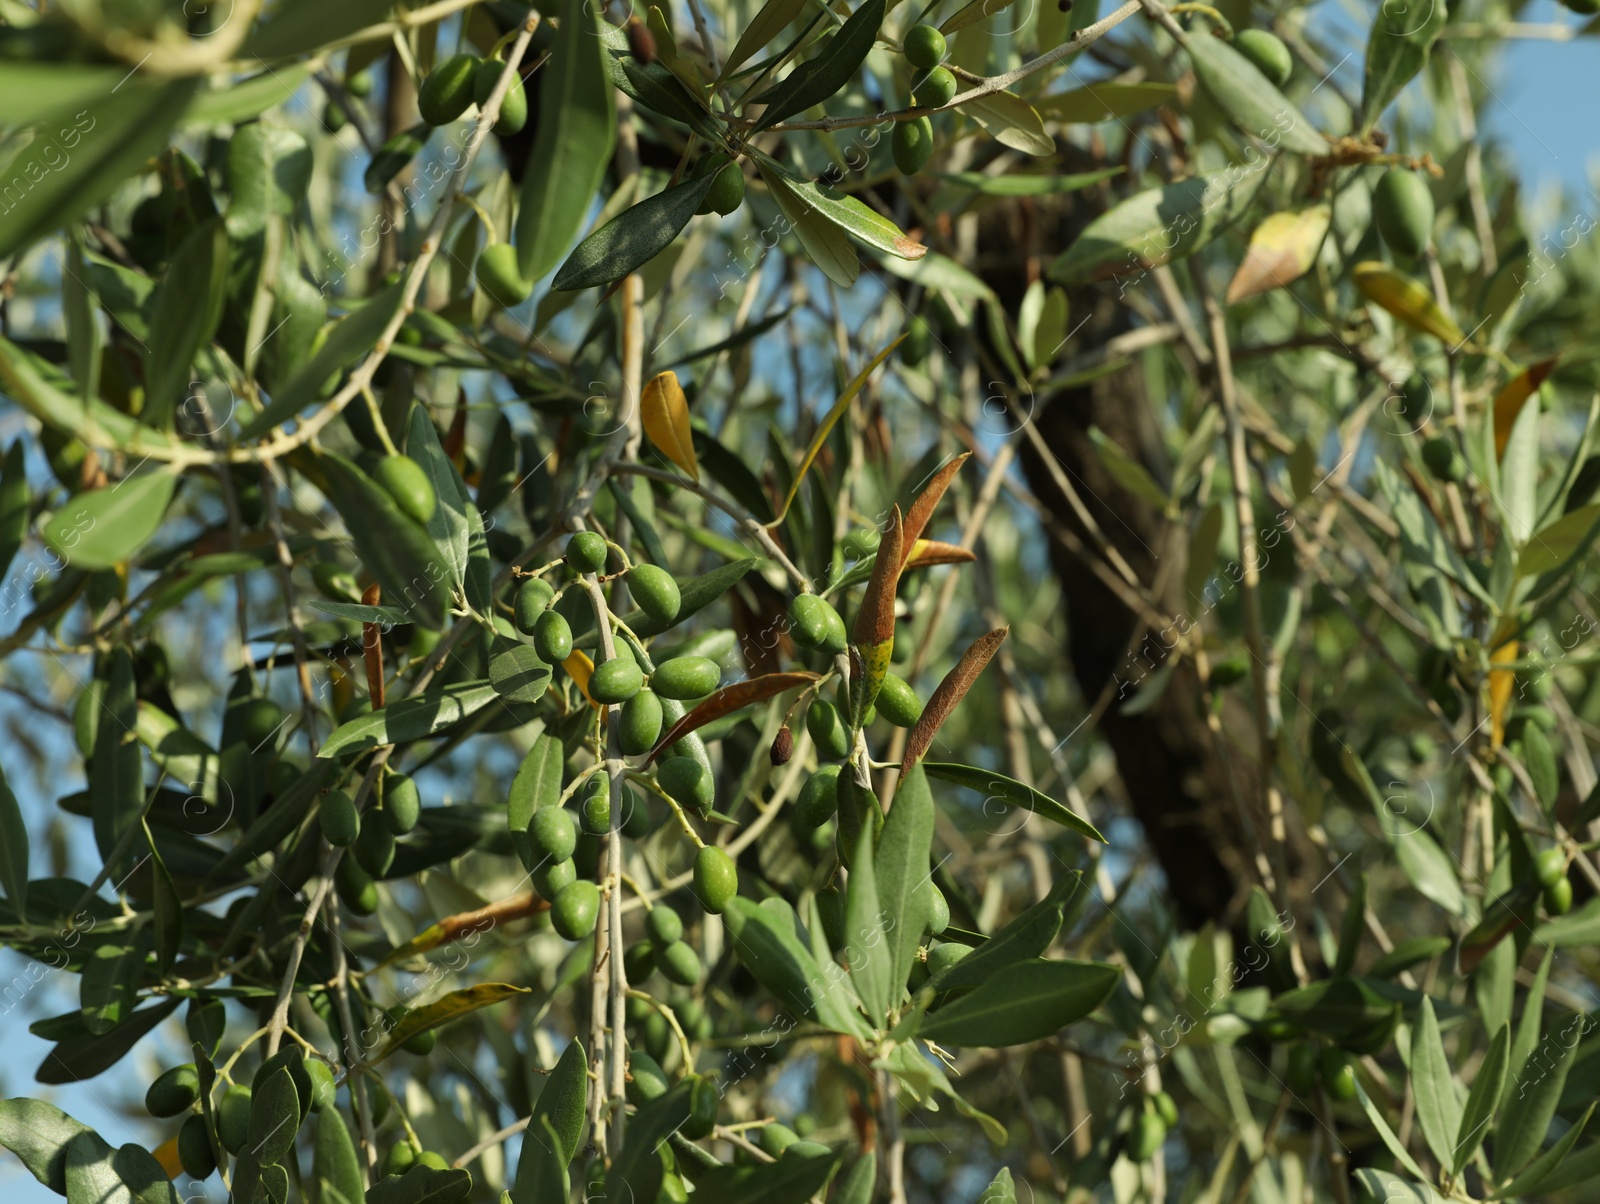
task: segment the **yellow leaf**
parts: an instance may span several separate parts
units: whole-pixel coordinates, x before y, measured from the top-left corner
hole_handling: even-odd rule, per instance
[[[1497,393],[1494,404],[1495,443],[1497,457],[1502,456],[1514,423],[1524,404],[1542,384],[1552,371],[1557,361],[1553,358],[1536,363],[1506,383]]]
[[[1436,337],[1454,348],[1465,342],[1465,336],[1455,321],[1442,311],[1423,284],[1377,261],[1365,261],[1352,268],[1352,277],[1357,287],[1365,296],[1408,325]]]
[[[645,385],[641,401],[641,416],[644,430],[653,445],[667,458],[698,482],[700,473],[694,448],[686,398],[675,373],[670,370],[660,373]]]
[[[563,667],[577,684],[587,700],[593,703],[588,690],[589,681],[593,671],[593,662],[585,652],[575,649],[563,663]]]
[[[1330,225],[1332,208],[1326,204],[1319,204],[1297,211],[1274,213],[1261,222],[1252,233],[1246,255],[1230,283],[1226,297],[1229,304],[1287,285],[1305,274],[1312,266]]]
[[[1514,670],[1507,668],[1492,668],[1489,675],[1489,688],[1491,731],[1491,746],[1498,749],[1503,743],[1505,732],[1505,720],[1512,694],[1515,678]],[[1504,664],[1516,661],[1520,646],[1516,640],[1510,640],[1492,651],[1490,658],[1491,664]]]
[[[817,456],[831,431],[873,371],[887,358],[906,336],[902,334],[880,351],[846,388],[823,419],[812,439],[796,471],[793,482],[780,511],[771,526],[775,526],[783,521],[801,486],[807,472]]]
[[[184,1173],[181,1161],[178,1154],[177,1136],[175,1135],[153,1151],[153,1156],[169,1179],[175,1180],[180,1174]]]

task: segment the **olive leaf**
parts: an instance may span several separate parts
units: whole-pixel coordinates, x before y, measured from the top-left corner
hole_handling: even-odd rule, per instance
[[[1293,153],[1316,156],[1329,153],[1328,141],[1313,128],[1308,120],[1250,60],[1221,39],[1204,33],[1189,36],[1184,43],[1199,81],[1233,123],[1246,134]]]
[[[1405,86],[1426,64],[1432,44],[1436,41],[1448,19],[1446,0],[1429,0],[1421,7],[1399,0],[1385,0],[1378,8],[1369,37],[1365,62],[1363,94],[1359,113],[1358,136],[1364,136],[1375,127],[1382,114]]]
[[[1104,82],[1034,99],[1033,104],[1038,112],[1061,122],[1094,124],[1134,114],[1177,99],[1178,91],[1176,85],[1167,83],[1126,83]]]
[[[447,686],[417,696],[392,702],[380,709],[350,720],[335,730],[318,752],[321,759],[348,755],[387,745],[425,738],[474,713],[499,696],[491,683],[475,681]]]
[[[1067,1025],[1086,1016],[1106,1000],[1122,976],[1116,965],[1083,961],[1052,961],[1033,959],[1008,965],[971,991],[924,1017],[917,1035],[926,1040],[953,1047],[1001,1047],[1019,1045],[1051,1036]]]
[[[754,99],[752,103],[767,105],[751,132],[759,132],[791,116],[831,99],[849,83],[864,62],[875,41],[887,9],[887,0],[864,0],[814,58],[796,68],[784,79]]]
[[[86,569],[103,569],[129,561],[158,530],[179,481],[173,473],[158,470],[142,472],[106,487],[78,494],[63,504],[42,527],[43,540],[67,562]]]
[[[881,349],[844,389],[818,425],[795,471],[793,480],[774,523],[783,521],[797,496],[802,483],[832,431],[872,374],[900,344],[906,336],[902,334]]]
[[[795,688],[808,685],[818,680],[819,674],[808,671],[772,672],[717,689],[674,724],[658,741],[646,760],[647,764],[652,763],[669,747],[685,736],[724,716],[756,702],[763,701]]]
[[[443,1026],[473,1012],[517,996],[532,993],[529,988],[498,982],[489,982],[451,991],[430,1003],[407,1012],[388,1030],[386,1043],[368,1060],[368,1065],[376,1065],[390,1056],[412,1038]]]
[[[1419,282],[1378,261],[1364,261],[1351,268],[1351,277],[1361,293],[1406,324],[1442,340],[1453,350],[1465,341],[1466,337],[1457,323],[1441,309],[1427,288]]]
[[[1331,223],[1331,205],[1317,204],[1298,210],[1270,214],[1252,233],[1245,257],[1228,286],[1226,301],[1231,304],[1289,284],[1304,275],[1313,264]]]
[[[1008,626],[990,631],[970,645],[956,665],[947,673],[925,705],[921,716],[908,737],[901,765],[901,774],[905,773],[921,759],[931,745],[940,728],[974,683],[1010,632]]]
[[[717,177],[714,172],[673,185],[653,196],[639,202],[586,237],[557,272],[551,287],[559,291],[575,291],[614,282],[643,266],[668,246],[689,222]]]
[[[666,370],[653,377],[642,389],[640,406],[641,420],[645,434],[656,449],[696,481],[700,479],[686,397],[674,371]]]

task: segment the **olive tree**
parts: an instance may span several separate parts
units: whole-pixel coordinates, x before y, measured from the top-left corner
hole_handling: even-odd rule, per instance
[[[1592,544],[1599,533],[1594,221],[1581,206],[1541,240],[1479,115],[1520,5],[1383,5],[1356,41],[1305,9],[1202,4],[691,0],[662,6],[495,0],[0,3],[0,414],[12,440],[0,470],[6,756],[0,781],[0,915],[6,1024],[45,1043],[44,1061],[0,1106],[0,1145],[68,1204],[207,1197],[287,1202],[813,1201],[1582,1199],[1600,1176],[1600,1143],[1584,1140],[1600,1072],[1587,1032],[1599,929]],[[129,1137],[70,1114],[89,1099]]]

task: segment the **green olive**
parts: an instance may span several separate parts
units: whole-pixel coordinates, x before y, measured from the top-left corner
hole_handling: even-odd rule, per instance
[[[935,67],[943,60],[947,51],[946,37],[936,27],[925,24],[916,24],[907,32],[903,41],[903,51],[909,63],[914,67],[925,70]]]
[[[608,775],[602,772],[595,775],[586,786],[585,794],[580,810],[582,828],[587,833],[598,836],[609,832],[611,824],[611,795]]]
[[[417,1149],[407,1141],[402,1141],[391,1147],[386,1155],[383,1166],[383,1177],[399,1175],[403,1174],[417,1163]]]
[[[1546,911],[1553,916],[1565,915],[1571,908],[1573,900],[1573,887],[1570,878],[1563,877],[1553,884],[1543,889],[1543,900]]]
[[[850,748],[849,733],[836,707],[821,698],[816,698],[809,704],[806,716],[806,724],[820,759],[831,761],[842,761],[848,756]]]
[[[913,98],[917,107],[930,108],[941,108],[948,104],[959,88],[954,74],[943,66],[936,66],[912,82]]]
[[[437,507],[437,497],[432,484],[425,471],[415,460],[403,455],[390,455],[382,458],[375,467],[373,477],[387,492],[401,511],[418,523],[425,525],[432,517]]]
[[[180,1162],[186,1174],[198,1180],[205,1180],[216,1171],[217,1163],[216,1155],[203,1116],[196,1114],[188,1117],[180,1128],[177,1139],[177,1150]]]
[[[1289,50],[1281,40],[1268,31],[1259,29],[1245,29],[1236,33],[1233,39],[1233,47],[1249,61],[1275,86],[1281,88],[1287,83],[1292,73],[1293,64]]]
[[[921,717],[923,705],[910,685],[892,672],[886,674],[875,701],[875,705],[879,715],[895,726],[905,728],[913,727]]]
[[[420,818],[420,797],[415,783],[408,775],[396,773],[385,779],[382,809],[383,820],[394,836],[405,836],[415,829]]]
[[[605,568],[608,552],[604,538],[595,532],[581,531],[572,535],[566,544],[565,553],[566,562],[577,574],[602,573]]]
[[[552,609],[541,614],[534,625],[533,636],[534,649],[540,658],[551,664],[559,664],[570,658],[573,648],[573,640],[570,625],[560,613]]]
[[[642,689],[622,705],[618,730],[622,753],[628,756],[641,756],[654,748],[663,728],[663,709],[661,699],[652,689]]]
[[[217,1127],[219,1139],[224,1148],[230,1153],[237,1154],[244,1149],[248,1138],[252,1091],[247,1085],[235,1084],[224,1093],[217,1110]]]
[[[795,803],[795,822],[806,828],[817,829],[833,818],[837,811],[839,802],[838,782],[842,767],[836,764],[822,766],[802,786]]]
[[[700,981],[703,971],[700,960],[694,949],[685,942],[679,940],[666,945],[657,954],[658,967],[669,981],[684,986],[694,986]]]
[[[677,583],[670,573],[656,565],[640,564],[633,567],[626,579],[635,602],[653,620],[661,624],[669,624],[676,618],[681,606],[681,595]]]
[[[788,610],[790,633],[795,642],[804,648],[836,655],[844,650],[848,641],[844,624],[836,609],[824,599],[814,594],[799,594],[791,601]]]
[[[597,702],[614,705],[624,703],[639,693],[644,685],[644,676],[636,661],[625,649],[619,646],[616,655],[595,667],[590,678],[588,690],[590,697]]]
[[[737,893],[738,885],[737,871],[733,861],[722,849],[708,845],[698,850],[693,869],[693,890],[703,908],[712,914],[720,914]]]
[[[1289,1052],[1286,1079],[1286,1084],[1294,1094],[1303,1098],[1310,1097],[1316,1090],[1318,1053],[1315,1045],[1309,1042],[1302,1042],[1292,1046]]]
[[[342,790],[332,790],[322,797],[318,812],[319,825],[323,835],[330,845],[341,848],[347,848],[357,840],[361,829],[360,817],[350,796]]]
[[[516,248],[508,243],[493,243],[483,249],[474,267],[474,277],[479,287],[501,309],[515,308],[531,295],[533,284],[521,275]]]
[[[656,904],[647,916],[646,926],[652,940],[664,948],[675,942],[681,941],[684,930],[682,919],[676,911],[664,904]]]
[[[561,807],[545,806],[536,811],[530,820],[528,832],[530,842],[539,859],[557,863],[569,860],[575,850],[577,835],[576,827],[569,813]]]
[[[636,1105],[658,1098],[666,1093],[670,1086],[667,1076],[655,1059],[641,1050],[631,1050],[628,1055],[628,1067],[627,1098]]]
[[[1392,168],[1380,178],[1373,192],[1372,203],[1373,218],[1384,241],[1396,254],[1407,259],[1414,259],[1422,255],[1431,240],[1435,213],[1432,194],[1426,182],[1418,173],[1402,168]]]
[[[431,126],[446,125],[458,119],[473,102],[474,81],[480,60],[469,54],[457,54],[436,67],[423,82],[417,97],[418,110],[424,120]]]
[[[567,886],[577,880],[576,848],[575,857],[563,860],[546,862],[536,867],[530,876],[532,884],[541,897],[547,900],[553,900]]]
[[[664,760],[657,768],[657,780],[663,791],[678,804],[703,816],[709,812],[714,801],[714,779],[710,770],[702,763],[690,757],[672,756]]]
[[[1563,880],[1566,876],[1567,862],[1565,851],[1557,846],[1542,850],[1536,857],[1535,866],[1537,879],[1542,887],[1548,888]]]
[[[574,941],[587,937],[594,929],[597,918],[600,898],[597,885],[586,880],[575,880],[562,889],[551,903],[552,925],[561,936]]]
[[[1330,1046],[1322,1050],[1319,1060],[1319,1069],[1322,1083],[1330,1098],[1342,1102],[1354,1099],[1356,1095],[1356,1080],[1348,1057],[1343,1050]]]
[[[554,596],[553,588],[542,578],[532,577],[525,580],[516,594],[514,605],[514,623],[518,630],[527,636],[533,634],[538,620],[548,607]]]
[[[165,1118],[176,1116],[190,1108],[199,1097],[199,1080],[196,1066],[191,1063],[173,1067],[164,1072],[153,1081],[147,1091],[145,1103],[147,1111],[154,1117]]]
[[[381,879],[388,871],[393,863],[395,852],[395,836],[383,822],[369,822],[362,825],[351,851],[356,861],[375,879]]]
[[[716,662],[707,657],[690,655],[675,657],[657,666],[651,678],[651,689],[664,698],[682,700],[701,698],[715,690],[720,683],[721,669]]]
[[[896,122],[892,138],[892,152],[896,168],[904,175],[915,175],[925,166],[932,154],[934,135],[931,119],[924,115],[915,119]]]
[[[709,1135],[715,1126],[720,1098],[715,1082],[707,1076],[696,1076],[691,1080],[690,1105],[690,1116],[681,1126],[682,1135],[690,1140],[697,1140]]]
[[[528,100],[520,72],[513,71],[493,129],[496,134],[509,135],[517,133],[525,126],[528,115]],[[481,61],[475,70],[473,96],[481,110],[486,103],[505,68],[505,62],[490,57]]]

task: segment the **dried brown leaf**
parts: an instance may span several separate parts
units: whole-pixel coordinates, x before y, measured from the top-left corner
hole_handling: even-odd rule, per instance
[[[974,642],[941,682],[924,707],[922,715],[909,736],[900,770],[902,776],[926,753],[943,724],[996,653],[1010,631],[1007,626],[991,631]]]
[[[808,685],[821,676],[808,670],[768,674],[729,685],[714,692],[677,722],[661,738],[646,760],[652,764],[666,747],[708,723],[752,703],[765,700],[792,688]]]
[[[872,573],[862,598],[854,626],[853,643],[863,646],[892,642],[895,623],[895,600],[900,572],[904,562],[905,530],[900,510],[897,504],[892,511],[889,525],[879,544]]]
[[[910,558],[928,522],[951,482],[971,453],[963,453],[947,462],[937,470],[913,503],[905,519],[904,528],[904,549],[902,553],[902,567]]]
[[[940,565],[971,562],[977,558],[971,549],[940,541],[920,540],[913,547],[904,567],[908,569],[930,567]]]

